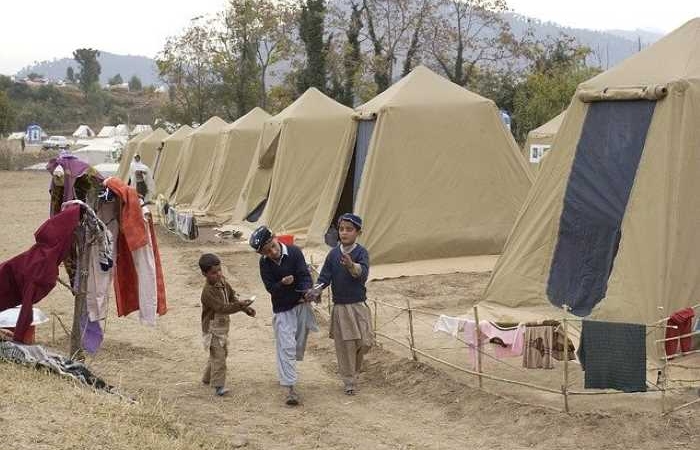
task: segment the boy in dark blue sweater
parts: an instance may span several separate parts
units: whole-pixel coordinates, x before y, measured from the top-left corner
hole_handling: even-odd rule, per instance
[[[295,388],[297,380],[296,361],[302,361],[309,331],[319,331],[310,305],[305,302],[305,295],[312,287],[312,279],[304,257],[300,249],[293,245],[288,246],[279,242],[267,227],[261,226],[252,233],[249,244],[261,255],[259,262],[261,279],[271,296],[273,315],[273,325],[276,343],[276,355],[278,373],[280,384],[288,389],[286,404],[293,406],[299,404],[299,396]]]
[[[332,249],[327,256],[318,279],[316,288],[307,295],[308,299],[320,296],[320,291],[330,284],[334,303],[331,318],[330,337],[334,340],[339,371],[344,384],[344,392],[349,395],[354,395],[358,376],[364,356],[372,346],[374,338],[371,326],[371,317],[370,310],[366,303],[366,290],[365,286],[369,272],[369,255],[366,249],[355,241],[361,233],[362,221],[358,215],[346,213],[338,219],[339,245]]]

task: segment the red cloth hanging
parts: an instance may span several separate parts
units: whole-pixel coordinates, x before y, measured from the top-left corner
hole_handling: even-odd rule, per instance
[[[121,180],[112,176],[104,182],[105,186],[113,191],[121,200],[119,218],[119,233],[117,241],[117,255],[114,280],[115,297],[118,316],[125,316],[139,309],[138,277],[132,257],[132,252],[146,245],[148,241],[138,194],[134,188],[127,185]]]
[[[694,317],[694,310],[691,308],[686,308],[676,312],[668,318],[667,325],[677,326],[677,328],[666,328],[666,338],[672,338],[691,333],[692,321]],[[687,352],[691,350],[692,340],[691,336],[679,339],[675,339],[670,341],[666,341],[665,346],[667,356],[675,355],[678,351],[679,343],[681,352]]]
[[[73,240],[73,232],[79,224],[80,216],[80,206],[71,206],[49,219],[35,233],[35,244],[28,250],[0,264],[0,311],[21,305],[21,309],[14,333],[14,340],[24,342],[29,328],[33,320],[33,304],[38,303],[55,287],[59,273],[59,265],[69,254]]]

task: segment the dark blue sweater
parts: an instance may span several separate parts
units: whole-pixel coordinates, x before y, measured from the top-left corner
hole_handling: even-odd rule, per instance
[[[290,310],[296,306],[303,295],[303,291],[309,290],[312,286],[312,280],[303,254],[297,246],[286,246],[288,255],[283,255],[279,264],[269,258],[261,257],[259,263],[261,277],[266,289],[271,295],[272,304],[274,313],[278,313]],[[282,284],[281,279],[289,275],[294,275],[294,282],[289,285]]]
[[[365,284],[368,278],[369,270],[369,255],[366,249],[358,244],[350,254],[353,261],[361,266],[361,273],[358,278],[354,278],[341,262],[342,251],[338,245],[330,251],[326,258],[317,282],[321,284],[325,287],[330,284],[333,296],[334,303],[347,304],[366,301],[366,289]]]

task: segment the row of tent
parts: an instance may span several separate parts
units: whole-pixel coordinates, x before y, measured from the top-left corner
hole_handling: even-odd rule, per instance
[[[230,125],[215,117],[194,131],[184,127],[165,139],[155,173],[158,192],[178,208],[230,218],[234,223],[268,223],[273,229],[307,236],[307,246],[321,244],[337,214],[351,210],[364,217],[366,225],[363,241],[376,264],[501,253],[481,304],[497,317],[561,317],[563,305],[577,316],[635,323],[651,323],[698,302],[700,295],[700,235],[696,232],[700,212],[700,19],[694,19],[653,45],[580,85],[565,113],[555,119],[549,128],[530,135],[528,145],[552,146],[536,176],[505,129],[493,102],[463,89],[421,67],[366,104],[351,110],[311,89],[273,118],[257,109]]]
[[[95,134],[93,130],[87,125],[81,124],[72,134],[73,137],[78,138],[94,138],[92,137],[108,138],[124,136],[135,136],[145,132],[152,131],[152,127],[149,125],[142,125],[144,124],[135,125],[131,131],[126,124],[121,124],[114,126],[106,126],[102,127],[99,133]]]
[[[140,135],[129,142],[118,175],[126,178],[133,155],[139,153],[143,162],[153,168],[157,192],[179,211],[193,211],[237,223],[266,224],[276,231],[305,237],[308,246],[322,246],[337,217],[348,210],[360,214],[368,224],[362,238],[376,264],[395,263],[499,253],[534,180],[512,137],[503,124],[495,103],[466,90],[423,67],[418,67],[386,91],[353,111],[312,88],[274,117],[257,108],[230,125],[215,116],[194,130],[183,127],[171,136],[148,143],[151,134]],[[156,164],[152,148],[163,144]]]

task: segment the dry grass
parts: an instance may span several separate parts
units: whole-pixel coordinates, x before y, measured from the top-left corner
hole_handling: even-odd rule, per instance
[[[94,390],[52,374],[42,372],[8,363],[0,363],[0,424],[0,438],[7,442],[11,439],[13,448],[24,449],[86,448],[131,449],[188,449],[197,448],[220,449],[234,448],[232,443],[208,436],[198,429],[189,429],[172,410],[168,404],[160,399],[143,399],[135,404],[122,400],[117,396]]]
[[[21,170],[29,166],[42,162],[48,162],[48,160],[58,155],[58,152],[54,150],[47,151],[37,148],[32,150],[28,149],[24,151],[14,149],[12,144],[3,139],[0,143],[0,170],[9,170],[7,171]]]

